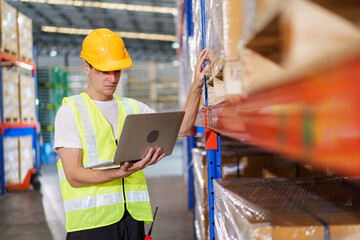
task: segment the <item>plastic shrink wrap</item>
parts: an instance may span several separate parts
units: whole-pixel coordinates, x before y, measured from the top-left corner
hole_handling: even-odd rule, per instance
[[[208,182],[207,165],[206,150],[202,148],[192,148],[192,159],[194,182],[195,205],[194,216],[194,227],[195,225],[197,239],[209,239],[209,216],[208,193]],[[226,145],[222,151],[222,177],[225,178],[254,177],[262,177],[263,172],[264,162],[272,160],[272,155],[267,155],[260,151],[249,147],[243,147],[237,152],[226,150]]]
[[[214,181],[215,207],[215,229],[216,239],[239,239],[244,240],[257,239],[262,240],[275,239],[327,240],[360,239],[360,188],[356,179],[332,177],[324,178],[283,178],[261,179],[223,179]]]
[[[223,29],[222,0],[205,0],[205,30],[206,34],[205,38],[206,42],[206,47],[210,49],[212,61],[210,72],[210,79],[214,78],[221,71],[223,67],[223,60],[224,62],[223,55],[224,55],[223,48]]]

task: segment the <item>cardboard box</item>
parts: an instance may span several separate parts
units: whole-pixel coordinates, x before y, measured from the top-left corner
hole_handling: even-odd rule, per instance
[[[21,136],[23,137],[19,137],[19,159],[20,169],[19,167],[20,173],[20,182],[23,183],[28,172],[34,165],[33,145],[33,141],[32,136]]]
[[[32,122],[36,121],[35,99],[35,79],[31,76],[26,76],[22,74],[20,74],[19,83],[19,93],[20,101],[19,99],[20,111],[20,117],[22,122]]]
[[[19,96],[19,75],[16,69],[14,68],[10,69],[6,67],[2,67],[2,80],[3,88],[2,86],[3,96],[3,116],[4,122],[20,122]]]
[[[21,182],[20,178],[19,157],[19,151],[18,138],[16,137],[5,137],[3,142],[4,146],[4,162],[5,180],[6,186],[9,186],[22,183]]]
[[[18,43],[18,57],[25,60],[29,62],[33,62],[33,36],[32,19],[19,12],[17,12],[17,21]]]

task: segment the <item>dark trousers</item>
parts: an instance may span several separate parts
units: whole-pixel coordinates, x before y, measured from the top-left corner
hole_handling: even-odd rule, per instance
[[[126,209],[123,218],[118,222],[111,225],[97,228],[67,233],[66,240],[144,240],[145,237],[144,222],[133,219]]]

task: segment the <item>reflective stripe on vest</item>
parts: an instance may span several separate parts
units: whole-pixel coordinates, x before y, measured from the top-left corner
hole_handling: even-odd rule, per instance
[[[80,119],[85,135],[85,142],[88,155],[88,163],[84,163],[84,168],[90,168],[99,164],[100,162],[98,151],[98,147],[97,145],[95,131],[90,119],[90,115],[86,106],[85,100],[79,95],[75,95],[70,97],[73,101],[79,113]],[[135,112],[133,107],[130,101],[126,98],[119,98],[123,104],[128,114],[134,114]],[[102,160],[101,163],[105,163]],[[102,168],[106,169],[107,167]]]
[[[112,193],[92,196],[70,200],[64,202],[64,208],[66,212],[83,209],[103,206],[113,204],[121,203],[123,202],[122,193],[120,192],[114,192],[116,193]],[[145,202],[150,201],[149,196],[147,191],[127,191],[126,193],[128,202]]]
[[[84,130],[85,136],[85,142],[88,155],[88,163],[83,166],[86,167],[88,165],[92,166],[99,162],[98,147],[97,147],[95,131],[91,121],[89,121],[90,117],[90,115],[86,106],[85,101],[81,96],[82,95],[76,95],[71,97],[79,113],[80,119]]]
[[[127,114],[132,114],[136,113],[134,111],[134,109],[130,101],[126,98],[121,97],[119,98],[124,105],[125,108],[127,112]]]
[[[148,193],[148,191],[126,191],[126,198],[128,202],[143,202],[150,201]]]
[[[98,207],[113,204],[122,203],[123,201],[122,193],[120,192],[115,192],[113,193],[91,196],[69,200],[64,202],[64,208],[66,212],[70,212],[71,211],[84,209]]]

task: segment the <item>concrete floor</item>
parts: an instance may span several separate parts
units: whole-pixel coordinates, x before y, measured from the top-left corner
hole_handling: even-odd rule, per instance
[[[32,190],[7,192],[7,194],[0,196],[0,239],[8,240],[61,240],[65,239],[66,234],[65,229],[65,217],[57,175],[56,164],[52,164],[42,165],[40,181],[41,181],[41,191]],[[193,229],[193,220],[192,211],[187,209],[187,187],[185,182],[184,173],[185,170],[182,157],[182,148],[181,144],[177,144],[174,150],[173,155],[163,159],[162,161],[155,165],[145,169],[151,202],[154,210],[157,205],[159,208],[153,228],[152,237],[155,240],[188,240],[194,238]],[[146,227],[146,233],[150,226],[149,223]]]

